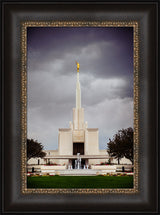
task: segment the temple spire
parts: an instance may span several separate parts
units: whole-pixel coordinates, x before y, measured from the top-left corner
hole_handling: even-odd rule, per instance
[[[76,106],[77,110],[79,108],[81,108],[81,91],[79,77],[79,70],[80,66],[78,62],[76,62],[77,66],[77,76],[76,91]]]

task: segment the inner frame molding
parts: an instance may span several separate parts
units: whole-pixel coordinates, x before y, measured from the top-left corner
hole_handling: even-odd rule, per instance
[[[139,69],[139,26],[138,21],[107,21],[95,21],[91,22],[81,21],[53,21],[49,22],[37,21],[26,21],[21,23],[21,108],[21,128],[22,132],[21,141],[22,145],[21,146],[21,180],[22,178],[21,186],[21,192],[24,194],[32,194],[36,193],[40,194],[59,193],[79,193],[87,194],[92,193],[96,194],[111,193],[124,193],[128,194],[135,193],[139,192],[139,161],[138,163],[139,157],[139,86],[138,82],[139,78],[138,79]],[[134,122],[133,124],[134,130],[134,185],[133,189],[109,189],[105,188],[101,189],[54,189],[51,188],[45,189],[40,188],[32,189],[27,188],[27,175],[26,171],[27,161],[27,27],[133,27],[133,33],[134,31],[133,40],[133,46],[134,54],[133,52],[134,68],[134,98],[133,96],[134,103]]]

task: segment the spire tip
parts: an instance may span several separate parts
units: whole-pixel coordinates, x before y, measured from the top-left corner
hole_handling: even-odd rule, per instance
[[[76,60],[77,68],[77,72],[79,72],[79,68],[80,66],[78,62]]]

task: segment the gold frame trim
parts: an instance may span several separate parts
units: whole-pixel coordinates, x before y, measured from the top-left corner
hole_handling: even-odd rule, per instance
[[[138,124],[139,118],[138,107],[139,101],[138,97],[139,93],[138,77],[139,63],[139,31],[138,22],[136,21],[123,22],[119,21],[97,21],[93,22],[87,21],[89,22],[83,21],[52,21],[48,22],[38,21],[27,21],[21,23],[21,101],[22,107],[21,112],[22,110],[21,121],[22,136],[21,159],[21,175],[22,183],[21,190],[23,194],[47,194],[62,193],[60,194],[68,193],[99,194],[112,193],[131,194],[139,192],[139,177],[138,179],[139,171],[138,157],[139,145],[139,129]],[[122,188],[124,189],[109,189],[105,188],[95,189],[81,188],[73,189],[57,189],[59,188],[54,189],[50,188],[46,189],[39,188],[33,189],[27,189],[27,175],[26,171],[27,157],[26,138],[27,140],[27,27],[133,27],[134,31],[134,91],[134,187],[131,189]]]

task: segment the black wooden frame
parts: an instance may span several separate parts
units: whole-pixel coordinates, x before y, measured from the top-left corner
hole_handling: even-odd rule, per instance
[[[157,121],[158,113],[157,90],[158,84],[157,79],[158,73],[157,63],[158,65],[157,54],[157,39],[158,24],[157,15],[158,3],[153,2],[121,2],[117,3],[101,2],[78,2],[74,3],[61,2],[57,3],[51,2],[46,3],[42,2],[18,2],[2,2],[2,46],[3,50],[2,67],[2,99],[3,103],[2,110],[3,121],[2,128],[2,171],[2,179],[3,187],[2,198],[3,202],[2,207],[2,212],[6,213],[27,212],[85,212],[148,212],[157,213],[158,209],[158,168],[157,164],[158,156],[158,126]],[[139,39],[140,45],[140,49],[139,94],[139,108],[140,112],[139,121],[139,132],[140,136],[139,153],[139,165],[140,169],[139,176],[139,192],[135,194],[79,194],[22,194],[21,191],[21,75],[20,71],[21,67],[20,37],[21,25],[21,21],[35,20],[46,21],[51,19],[58,21],[99,21],[103,20],[124,21],[138,21],[140,28]]]

